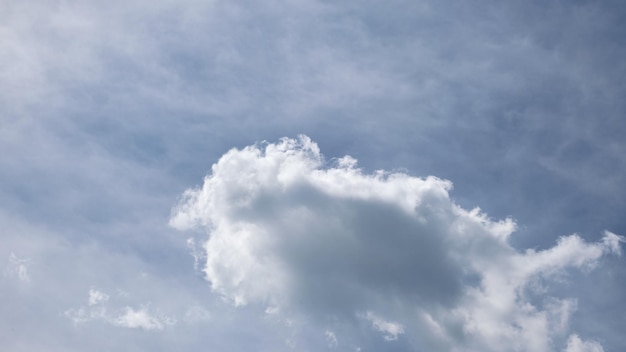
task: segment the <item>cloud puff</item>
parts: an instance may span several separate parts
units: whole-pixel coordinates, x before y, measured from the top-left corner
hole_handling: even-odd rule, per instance
[[[592,341],[582,341],[575,333],[569,338],[565,352],[605,352],[601,345],[596,342]]]
[[[109,295],[105,293],[95,289],[90,289],[89,294],[88,305],[91,306],[97,305],[108,301],[110,297],[109,296]]]
[[[206,253],[204,272],[213,290],[238,306],[253,302],[280,308],[281,314],[301,314],[312,322],[345,321],[366,321],[387,340],[406,339],[409,346],[454,351],[551,351],[590,345],[569,333],[567,323],[576,306],[575,299],[556,297],[547,293],[569,269],[592,269],[604,254],[619,254],[622,238],[608,231],[599,243],[588,243],[576,235],[562,237],[553,248],[518,252],[508,242],[517,225],[510,219],[494,221],[478,209],[464,210],[450,199],[451,182],[434,177],[418,178],[403,173],[378,171],[368,175],[357,167],[357,161],[349,156],[325,162],[317,145],[304,135],[296,139],[283,139],[276,143],[266,143],[231,150],[221,157],[199,188],[187,190],[173,211],[170,224],[179,229],[204,228],[210,235],[203,247]]]
[[[113,320],[113,324],[121,327],[134,328],[139,328],[147,330],[162,330],[164,326],[173,324],[173,321],[169,319],[162,319],[152,315],[144,308],[137,309],[137,310],[130,307],[125,307],[124,313],[115,319]]]

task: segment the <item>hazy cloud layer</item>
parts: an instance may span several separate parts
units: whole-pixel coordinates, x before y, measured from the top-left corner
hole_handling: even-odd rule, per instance
[[[576,309],[576,297],[556,297],[548,293],[570,269],[591,270],[605,254],[620,254],[621,237],[607,231],[600,243],[588,243],[576,235],[561,237],[556,245],[548,249],[519,251],[510,246],[509,239],[516,226],[511,219],[496,221],[476,209],[467,212],[449,198],[450,182],[433,177],[419,178],[403,173],[378,171],[373,174],[362,173],[353,157],[346,157],[325,161],[317,145],[305,135],[295,139],[282,139],[276,143],[264,143],[230,151],[221,157],[199,188],[186,190],[169,223],[179,229],[205,228],[210,235],[204,246],[206,253],[205,274],[213,289],[238,306],[253,302],[275,307],[286,316],[297,315],[314,324],[328,324],[334,320],[349,321],[364,319],[389,342],[406,336],[411,347],[455,351],[554,351],[596,347],[596,342],[585,342],[569,330],[568,321]]]
[[[205,229],[181,233],[167,226],[172,206],[183,190],[200,181],[210,165],[231,148],[303,133],[312,137],[328,155],[358,157],[363,177],[381,169],[413,175],[432,175],[454,181],[453,201],[468,210],[478,205],[495,220],[515,216],[517,232],[488,253],[512,252],[508,265],[519,272],[502,287],[524,286],[523,296],[539,313],[546,312],[555,330],[553,348],[626,350],[623,337],[626,270],[625,256],[605,255],[611,243],[601,244],[604,229],[625,235],[626,132],[626,5],[621,1],[493,1],[407,0],[336,2],[313,0],[197,0],[121,1],[30,0],[0,2],[0,291],[0,351],[156,350],[229,351],[411,350],[418,331],[442,331],[431,343],[451,346],[468,332],[461,328],[478,310],[449,317],[450,311],[479,306],[467,288],[485,291],[480,274],[494,282],[503,275],[457,265],[480,257],[477,253],[455,257],[442,242],[450,224],[436,229],[439,237],[419,239],[423,254],[415,260],[408,249],[394,257],[380,255],[373,245],[360,244],[359,251],[342,255],[355,240],[345,235],[324,256],[329,263],[320,267],[303,246],[318,246],[316,253],[327,250],[328,233],[358,232],[384,249],[412,243],[411,231],[434,229],[393,208],[411,206],[411,198],[400,203],[393,189],[405,190],[405,181],[380,178],[372,192],[333,184],[351,166],[351,159],[325,161],[320,170],[344,170],[316,185],[312,176],[294,175],[294,179],[307,180],[290,202],[307,201],[308,211],[260,223],[260,229],[294,228],[298,218],[321,235],[305,242],[252,243],[247,262],[212,266],[221,293],[213,294],[203,278],[207,261]],[[275,267],[279,274],[265,287],[247,274]],[[107,316],[77,324],[65,312],[84,310],[83,317],[98,316],[99,307],[106,307]],[[400,268],[427,263],[448,275],[435,277],[428,269],[409,274]],[[471,224],[483,215],[459,211],[440,214],[441,220],[468,217]],[[382,243],[377,235],[383,226],[399,230],[391,243]],[[318,275],[332,289],[327,292],[296,274]],[[149,317],[175,319],[177,323],[148,331],[140,326],[158,326]],[[448,182],[426,178],[422,183],[446,194]],[[286,207],[281,197],[266,214],[279,213]],[[327,279],[321,272],[330,267],[342,269]],[[415,313],[407,302],[418,302],[425,311]],[[230,270],[241,275],[239,283],[224,275]],[[235,307],[221,297],[249,303]],[[314,222],[321,215],[341,221]],[[241,222],[255,223],[266,217],[259,215]],[[267,261],[258,262],[258,253],[268,253]],[[578,236],[559,241],[559,237],[577,232]],[[439,205],[451,211],[445,196]],[[287,271],[280,263],[298,264]],[[578,250],[582,263],[570,255]],[[384,263],[389,271],[373,270]],[[532,257],[542,264],[526,265]],[[415,285],[433,281],[432,288]],[[482,227],[499,222],[486,219]],[[360,179],[344,177],[347,184]]]

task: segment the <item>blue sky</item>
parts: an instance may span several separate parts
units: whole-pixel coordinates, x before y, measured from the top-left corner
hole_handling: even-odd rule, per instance
[[[406,351],[423,350],[460,351],[625,351],[622,333],[626,275],[621,236],[625,234],[626,133],[626,62],[626,8],[619,1],[361,1],[357,2],[295,1],[30,1],[0,3],[0,284],[0,343],[9,351],[149,350],[284,351]]]

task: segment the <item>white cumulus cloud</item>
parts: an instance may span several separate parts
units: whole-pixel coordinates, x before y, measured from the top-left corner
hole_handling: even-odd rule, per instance
[[[272,307],[283,314],[302,314],[312,323],[334,321],[356,322],[364,317],[388,344],[403,338],[409,346],[446,351],[542,351],[573,350],[585,342],[569,338],[568,321],[577,306],[573,297],[556,297],[547,293],[568,270],[591,270],[605,254],[619,254],[622,237],[607,231],[599,243],[589,243],[576,235],[562,237],[552,249],[519,251],[509,245],[509,237],[517,227],[512,219],[493,220],[478,209],[464,210],[450,199],[451,182],[434,177],[418,178],[404,173],[379,171],[369,175],[358,169],[356,159],[346,157],[326,162],[316,143],[304,135],[296,139],[285,138],[276,143],[264,143],[228,151],[212,167],[202,186],[186,191],[173,211],[169,224],[179,229],[203,228],[210,234],[204,246],[204,272],[213,290],[237,305],[257,303]]]

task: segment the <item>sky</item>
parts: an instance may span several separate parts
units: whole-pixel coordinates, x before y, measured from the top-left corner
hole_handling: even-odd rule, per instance
[[[113,1],[0,1],[0,349],[8,351],[494,351],[573,352],[624,351],[623,327],[626,323],[625,198],[621,195],[626,182],[626,7],[619,0],[540,1],[367,1],[269,0],[264,2],[208,0]]]

